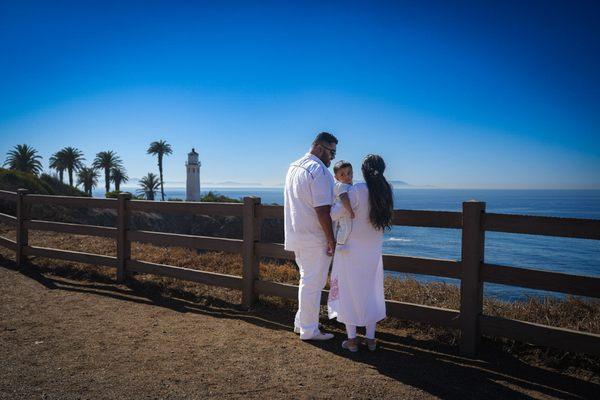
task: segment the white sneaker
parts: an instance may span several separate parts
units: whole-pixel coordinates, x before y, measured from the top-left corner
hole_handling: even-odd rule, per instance
[[[300,327],[296,326],[294,326],[293,332],[297,334],[301,333],[300,332]],[[322,324],[319,324],[319,329],[323,329],[323,328]]]
[[[332,339],[334,336],[334,335],[330,333],[326,333],[318,332],[313,337],[306,339],[301,339],[304,340],[310,340],[323,341]]]

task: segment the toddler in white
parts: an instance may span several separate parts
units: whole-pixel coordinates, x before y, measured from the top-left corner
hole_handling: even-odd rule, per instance
[[[337,227],[333,227],[336,234],[336,251],[345,251],[346,242],[352,230],[352,220],[355,216],[350,203],[348,195],[348,191],[352,185],[353,177],[353,172],[352,165],[348,162],[344,161],[340,161],[334,165],[334,173],[336,181],[334,186],[335,202],[340,202],[349,213],[350,217],[341,217],[337,223]]]

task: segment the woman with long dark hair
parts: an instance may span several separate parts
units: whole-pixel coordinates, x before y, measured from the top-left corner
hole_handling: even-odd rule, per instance
[[[385,161],[379,155],[367,155],[363,161],[362,170],[365,183],[359,183],[351,187],[348,194],[355,217],[352,221],[352,230],[346,242],[344,252],[336,252],[334,256],[328,303],[329,318],[335,318],[346,325],[348,339],[342,343],[342,347],[353,352],[358,350],[356,335],[357,327],[366,327],[366,343],[371,351],[376,349],[375,334],[376,323],[386,317],[385,301],[383,283],[384,278],[382,256],[383,232],[392,226],[393,208],[392,188],[384,176]],[[332,219],[337,220],[348,213],[344,206],[334,205],[331,211]]]

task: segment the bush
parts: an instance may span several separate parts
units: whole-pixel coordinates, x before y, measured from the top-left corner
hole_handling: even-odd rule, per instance
[[[55,194],[61,195],[72,196],[89,197],[86,193],[82,191],[77,188],[61,182],[56,176],[48,175],[50,174],[43,173],[40,177],[41,181],[47,184],[51,187]]]
[[[105,193],[105,197],[108,198],[118,198],[118,195],[121,193],[127,193],[131,194],[131,198],[133,199],[137,199],[140,197],[137,197],[133,194],[131,192],[125,191],[120,191],[114,190],[116,191],[113,191]]]
[[[32,174],[19,171],[0,168],[0,189],[14,192],[18,189],[22,188],[27,189],[32,193],[39,194],[56,194],[53,188],[46,182]]]
[[[239,203],[243,203],[243,201],[238,199],[234,199],[223,195],[221,195],[217,192],[210,191],[199,199],[202,202],[218,202]]]

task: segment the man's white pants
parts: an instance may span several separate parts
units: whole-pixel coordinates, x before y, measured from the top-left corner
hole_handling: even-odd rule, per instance
[[[300,329],[300,338],[305,340],[310,339],[318,333],[321,292],[326,283],[330,265],[332,258],[326,254],[326,247],[320,248],[309,248],[295,251],[296,262],[300,271],[300,279],[298,297],[299,307],[295,317],[295,327]]]

